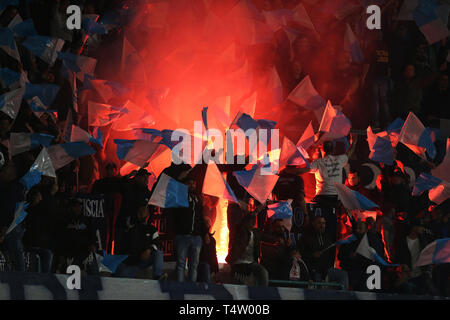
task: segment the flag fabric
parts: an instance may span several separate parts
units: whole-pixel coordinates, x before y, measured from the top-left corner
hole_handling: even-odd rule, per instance
[[[181,183],[163,173],[162,173],[149,201],[149,204],[164,208],[189,207],[188,196],[188,186]]]
[[[89,100],[88,105],[88,122],[89,126],[101,127],[108,125],[112,123],[129,112],[126,108],[114,107],[110,105],[93,102]]]
[[[316,110],[324,106],[326,102],[319,94],[316,90],[312,83],[311,79],[308,74],[296,87],[288,96],[287,99],[291,101],[299,106],[309,110]]]
[[[11,91],[8,92],[0,96],[0,111],[4,113],[10,117],[11,119],[15,119],[17,117],[25,91],[25,88],[18,88],[18,89]]]
[[[421,194],[425,191],[430,190],[438,186],[442,183],[442,180],[431,175],[425,173],[421,173],[419,177],[415,182],[412,193],[413,196],[417,196]]]
[[[108,103],[110,99],[114,97],[123,95],[129,92],[129,89],[125,88],[121,83],[105,80],[95,79],[91,79],[87,74],[84,79],[83,88],[80,90],[84,90],[93,89],[100,97],[104,103]]]
[[[450,238],[445,238],[441,239],[438,239],[431,243],[426,246],[421,252],[419,257],[414,266],[415,267],[419,267],[428,265],[433,264],[437,264],[450,263]]]
[[[414,20],[421,31],[427,40],[430,45],[448,37],[450,33],[447,26],[439,17],[437,13],[438,8],[438,4],[436,0],[431,0],[423,1],[425,0],[420,0],[419,5],[415,8],[413,12],[413,16]]]
[[[444,181],[441,184],[434,188],[430,190],[428,194],[430,201],[431,201],[439,205],[443,203],[445,201],[450,198],[450,183]]]
[[[4,51],[10,56],[16,60],[20,62],[20,55],[15,41],[13,32],[10,29],[6,28],[0,28],[0,48]]]
[[[10,147],[11,157],[21,153],[31,150],[35,149],[42,145],[49,148],[51,142],[54,138],[54,136],[46,134],[40,133],[14,133],[14,132],[10,134]]]
[[[21,78],[21,74],[12,70],[8,68],[0,68],[0,84],[5,88],[12,88],[14,85],[19,84]]]
[[[292,217],[293,215],[291,203],[291,201],[281,201],[274,203],[267,206],[268,210],[267,211],[267,217],[273,219],[288,219]]]
[[[102,134],[98,127],[94,129],[94,136],[82,129],[78,126],[74,125],[72,125],[71,130],[69,141],[70,142],[79,142],[77,141],[91,142],[96,144],[103,148],[102,135]]]
[[[55,99],[60,89],[59,85],[47,84],[38,84],[26,83],[26,89],[24,94],[23,99],[28,100],[33,99],[36,95],[45,106],[51,106]]]
[[[233,202],[238,203],[238,201],[233,191],[224,178],[222,174],[219,170],[215,162],[212,162],[208,164],[205,175],[204,180],[202,193],[213,196]]]
[[[129,131],[138,128],[147,128],[153,126],[155,122],[154,118],[147,112],[129,100],[121,107],[129,111],[125,113],[120,117],[116,119],[112,123],[112,129],[118,131]]]
[[[32,19],[28,19],[11,27],[10,28],[13,32],[15,36],[22,37],[27,37],[34,36],[38,35],[38,34],[35,28],[34,23]]]
[[[103,35],[108,33],[108,32],[105,25],[101,23],[97,23],[96,20],[93,19],[89,17],[85,17],[82,21],[81,27],[86,35],[91,36],[97,34]]]
[[[374,248],[370,247],[369,242],[366,233],[361,240],[356,251],[356,253],[361,255],[367,258],[368,259],[373,261],[384,266],[398,266],[398,264],[390,264],[383,259],[376,251]]]
[[[49,155],[47,149],[43,148],[29,170],[20,180],[20,181],[24,186],[29,191],[32,187],[40,182],[43,175],[51,177],[56,178],[56,174]]]
[[[308,13],[302,3],[300,3],[292,10],[293,12],[292,22],[299,26],[313,31],[314,35],[319,38],[320,38],[319,34],[318,34],[314,25]]]
[[[328,101],[320,123],[319,132],[324,132],[325,134],[319,139],[318,143],[327,140],[334,140],[348,135],[350,131],[351,127],[351,123],[349,119],[340,111],[336,107],[332,106],[330,101]]]
[[[152,155],[154,154],[158,147],[158,143],[151,142],[143,140],[135,140],[115,139],[114,142],[117,146],[117,155],[120,160],[124,160],[132,163],[140,167],[144,167],[146,162],[148,162]]]
[[[154,136],[161,137],[161,139],[159,143],[166,146],[170,149],[172,149],[181,141],[172,141],[172,136],[174,132],[174,130],[166,129],[161,130],[155,129],[149,129],[144,128],[140,129],[135,129],[137,130],[141,130],[142,134],[149,134]]]
[[[289,139],[285,136],[283,140],[279,162],[279,171],[283,170],[287,166],[291,165],[295,166],[310,167],[310,166],[304,155],[307,153],[302,147],[298,147]]]
[[[450,182],[450,138],[448,138],[447,141],[446,149],[446,153],[444,158],[440,165],[435,168],[431,170],[432,175],[445,181]]]
[[[362,63],[364,60],[364,56],[360,47],[357,39],[351,28],[347,23],[346,25],[346,30],[344,38],[344,47],[350,54],[352,62],[357,63]]]
[[[68,69],[75,73],[77,78],[81,81],[85,81],[85,76],[88,75],[93,77],[96,65],[97,65],[97,60],[93,58],[85,56],[80,55],[76,55],[69,52],[57,52],[57,57],[63,61],[63,66]],[[67,79],[67,73],[66,76]]]
[[[339,245],[346,244],[353,242],[357,240],[357,237],[353,234],[350,235],[342,239],[335,242],[335,245]]]
[[[306,150],[311,146],[314,144],[315,136],[314,130],[312,125],[312,121],[311,120],[304,132],[300,138],[297,143],[297,147],[301,147],[305,150]]]
[[[249,129],[253,129],[255,130],[257,129],[259,125],[257,121],[253,119],[249,114],[243,113],[239,111],[232,123],[233,124],[235,124],[245,132]]]
[[[108,254],[105,252],[103,252],[104,255],[100,261],[100,264],[107,268],[110,272],[114,274],[116,271],[119,265],[128,258],[128,255],[112,255]]]
[[[414,113],[410,112],[402,128],[399,138],[399,142],[403,143],[417,155],[421,157],[426,159],[425,150],[430,158],[434,159],[436,155],[436,149],[431,137],[429,133]]]
[[[374,203],[370,200],[365,197],[358,192],[349,188],[341,183],[335,183],[336,191],[337,189],[339,199],[347,210],[367,210],[378,207],[378,205]]]
[[[267,200],[275,185],[279,178],[277,175],[263,174],[262,173],[263,168],[255,168],[248,171],[236,171],[232,173],[236,178],[239,184],[253,197],[262,204]]]
[[[25,211],[29,205],[28,203],[24,202],[20,202],[16,203],[16,204],[14,216],[14,219],[12,223],[8,229],[6,233],[7,234],[9,233],[18,225],[25,219],[28,214],[29,213]]]
[[[136,139],[140,140],[144,140],[152,142],[159,142],[162,140],[162,136],[161,131],[154,129],[150,129],[140,128],[141,129],[136,129],[132,130],[133,133]],[[157,132],[150,133],[154,130]],[[146,131],[149,130],[151,131]]]
[[[386,128],[386,132],[385,136],[389,137],[390,140],[393,147],[394,148],[397,146],[402,128],[405,122],[402,118],[397,118]],[[385,134],[383,133],[380,133],[376,135],[382,136]]]
[[[373,133],[370,125],[367,129],[367,139],[370,151],[369,157],[372,161],[379,162],[389,165],[392,165],[394,160],[394,150],[391,141],[388,139],[383,138]]]
[[[63,167],[68,164],[74,160],[84,156],[95,154],[95,150],[86,143],[84,142],[69,142],[50,146],[48,150],[54,169],[57,170]]]
[[[273,32],[275,32],[284,26],[287,26],[288,22],[293,20],[293,12],[292,10],[284,9],[279,9],[281,10],[265,11],[263,13],[266,23],[270,28]]]
[[[53,65],[57,58],[57,52],[63,48],[64,44],[64,40],[50,37],[46,36],[36,35],[25,38],[27,39],[21,44],[25,47],[32,53],[47,63],[51,66]]]

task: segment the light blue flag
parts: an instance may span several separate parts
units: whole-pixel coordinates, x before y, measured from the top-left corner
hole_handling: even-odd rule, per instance
[[[163,208],[189,207],[188,194],[188,186],[181,183],[163,173],[162,173],[156,186],[154,189],[149,201],[149,204]]]
[[[10,232],[24,220],[28,214],[29,213],[25,211],[29,204],[24,202],[17,202],[16,204],[14,216],[14,219],[12,223],[8,229],[6,233],[8,234]]]
[[[0,28],[0,48],[13,58],[18,61],[20,61],[20,55],[17,48],[14,38],[14,34],[13,33],[10,29],[6,28]]]
[[[267,213],[268,218],[275,219],[287,219],[293,216],[291,204],[287,201],[281,201],[276,203],[268,205],[267,208],[268,208]]]
[[[21,74],[12,70],[8,68],[0,68],[0,83],[1,83],[3,87],[7,88],[12,87],[12,86],[20,81]]]
[[[95,34],[101,34],[99,35],[107,34],[108,32],[106,28],[103,24],[97,22],[90,18],[84,18],[82,21],[82,28],[85,33],[86,34],[90,36],[91,36]]]
[[[64,44],[64,40],[59,39],[40,35],[31,36],[26,38],[22,45],[28,49],[32,53],[50,65],[53,65],[57,57],[57,52],[61,50]]]
[[[32,19],[28,19],[18,24],[11,28],[11,29],[16,36],[21,37],[30,37],[38,35],[38,34],[35,28],[34,23]]]
[[[442,183],[442,180],[431,175],[425,173],[421,173],[414,185],[412,193],[413,196],[417,196],[421,194],[425,191],[430,190],[436,187]]]
[[[128,255],[112,255],[108,254],[104,251],[103,253],[104,255],[103,259],[101,259],[100,263],[106,267],[113,273],[115,273],[119,265],[128,258]]]
[[[25,93],[23,99],[27,100],[31,99],[36,96],[39,98],[42,103],[46,106],[50,106],[54,101],[59,91],[60,87],[56,85],[50,84],[37,84],[27,83]]]

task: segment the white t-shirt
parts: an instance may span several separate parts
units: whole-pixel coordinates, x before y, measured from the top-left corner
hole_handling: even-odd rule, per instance
[[[315,173],[316,183],[316,195],[338,195],[337,191],[334,185],[336,183],[342,183],[342,171],[343,167],[347,164],[348,160],[348,156],[344,154],[338,156],[328,155],[323,158],[318,159],[311,163],[311,172]]]
[[[407,244],[411,255],[411,259],[412,265],[414,265],[419,257],[420,255],[420,245],[419,240],[418,238],[414,239],[409,239],[411,238],[407,237]],[[414,268],[414,266],[411,271],[411,277],[414,278],[420,276],[421,272],[420,268],[418,267]]]

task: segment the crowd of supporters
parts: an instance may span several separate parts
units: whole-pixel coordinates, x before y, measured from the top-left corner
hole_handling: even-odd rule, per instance
[[[450,263],[420,267],[414,265],[423,249],[437,239],[450,238],[450,199],[438,204],[431,202],[427,192],[412,197],[413,179],[439,165],[446,155],[446,137],[437,129],[434,141],[438,155],[433,159],[422,159],[401,143],[396,146],[394,165],[381,165],[380,174],[371,179],[377,182],[369,188],[363,178],[366,173],[369,152],[365,136],[357,132],[349,136],[351,145],[348,149],[328,140],[307,150],[312,160],[310,168],[288,167],[278,173],[279,178],[268,201],[260,203],[241,186],[232,173],[244,169],[246,165],[218,165],[220,171],[227,174],[227,181],[240,203],[229,203],[227,208],[229,245],[226,268],[219,269],[216,251],[216,240],[212,231],[218,199],[202,193],[202,181],[207,165],[177,165],[173,163],[161,172],[188,186],[188,207],[162,209],[148,204],[158,177],[142,168],[125,175],[120,174],[121,163],[110,161],[100,147],[91,143],[97,153],[76,160],[56,171],[57,178],[43,176],[39,184],[27,191],[19,180],[27,173],[40,151],[36,149],[11,156],[8,147],[10,132],[44,133],[54,136],[53,145],[64,142],[64,127],[69,110],[77,124],[87,130],[87,99],[79,99],[76,111],[71,84],[60,72],[61,60],[50,67],[19,44],[20,62],[0,49],[0,66],[26,75],[28,82],[57,84],[61,89],[52,105],[58,114],[42,113],[38,118],[24,99],[15,120],[0,110],[0,252],[11,264],[9,268],[15,271],[27,271],[24,252],[39,256],[39,272],[64,273],[69,264],[78,264],[88,274],[98,274],[102,269],[98,260],[99,240],[90,218],[84,215],[84,205],[76,195],[80,193],[104,196],[104,215],[108,217],[107,254],[128,255],[111,276],[132,277],[152,266],[152,279],[165,279],[172,276],[175,281],[224,282],[268,285],[274,280],[338,283],[344,290],[367,291],[367,266],[378,264],[382,271],[381,292],[450,296]],[[319,93],[340,105],[355,129],[376,128],[383,130],[398,117],[404,119],[413,111],[426,127],[440,129],[445,120],[450,121],[450,98],[447,38],[430,46],[414,21],[400,21],[395,19],[404,1],[382,1],[382,30],[368,31],[359,11],[331,22],[339,29],[346,22],[353,26],[367,60],[365,64],[350,63],[340,44],[334,43],[330,35],[330,45],[320,47],[317,39],[307,34],[297,36],[288,58],[280,48],[274,58],[286,96],[305,76],[310,75]],[[105,35],[95,35],[85,41],[81,30],[68,31],[66,27],[66,9],[69,4],[79,4],[84,14],[104,14],[121,6],[121,1],[104,1],[33,0],[6,7],[0,17],[0,27],[6,28],[18,13],[24,20],[32,18],[38,34],[65,39],[64,49],[77,54],[83,47],[83,55],[107,60],[108,44],[120,35],[120,29],[112,29]],[[375,217],[358,218],[358,212],[345,211],[333,182],[341,182],[379,205]],[[173,237],[173,252],[176,265],[173,275],[167,275],[163,269],[165,257],[155,220],[161,213],[167,216]],[[267,204],[292,198],[293,217],[289,228],[283,220],[270,219],[267,215]],[[320,12],[320,4],[315,1],[256,1],[259,10],[277,10],[291,7],[300,2],[311,12]],[[279,124],[281,129],[300,126],[305,120],[288,101]],[[357,253],[357,248],[366,235],[371,248],[386,261],[399,266],[384,266]],[[27,203],[27,217],[10,231],[18,203]],[[316,72],[319,61],[336,61],[328,72]],[[333,246],[335,242],[353,234],[356,241]],[[273,39],[275,46],[284,42],[282,34]],[[0,95],[11,91],[2,83]],[[105,79],[108,71],[100,70]]]

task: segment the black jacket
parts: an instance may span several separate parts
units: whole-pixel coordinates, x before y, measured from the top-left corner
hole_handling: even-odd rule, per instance
[[[62,219],[62,224],[59,228],[59,234],[58,241],[56,244],[57,252],[64,256],[81,257],[87,256],[89,254],[88,247],[96,244],[96,239],[95,232],[92,226],[90,219],[82,215],[77,216],[72,214],[70,214]]]
[[[148,220],[145,222],[137,222],[127,233],[126,240],[126,244],[124,250],[121,254],[126,254],[130,256],[123,262],[129,265],[136,265],[142,261],[140,257],[142,253],[148,249],[155,250],[159,250],[160,246],[159,239],[159,235],[157,230]]]
[[[208,234],[209,239],[210,237],[210,242],[211,243],[207,244],[203,241],[202,249],[201,250],[199,260],[200,263],[207,263],[210,267],[211,272],[213,272],[217,273],[219,270],[216,248],[216,241],[212,234]]]
[[[411,254],[408,247],[407,241],[407,237],[404,237],[399,240],[396,252],[395,258],[395,262],[401,264],[407,264],[412,271],[412,259]],[[420,250],[421,252],[428,243],[428,241],[426,241],[424,237],[419,237],[419,242]]]
[[[327,233],[319,233],[315,231],[311,228],[308,228],[302,236],[300,240],[298,245],[299,251],[303,259],[307,265],[310,272],[317,272],[325,276],[329,268],[334,267],[335,253],[335,248],[333,247],[327,250],[323,251],[320,257],[316,258],[313,256],[314,252],[321,251],[325,249],[330,246],[333,242]]]
[[[17,180],[10,182],[4,182],[0,183],[0,205],[1,203],[0,212],[0,228],[4,227],[8,229],[14,220],[14,215],[17,202],[24,201],[24,194],[25,190],[22,184]]]
[[[203,214],[203,202],[200,196],[193,193],[189,191],[189,207],[185,208],[169,208],[164,212],[167,212],[170,218],[171,222],[175,235],[189,235],[202,236],[206,235],[208,231],[205,224]]]

